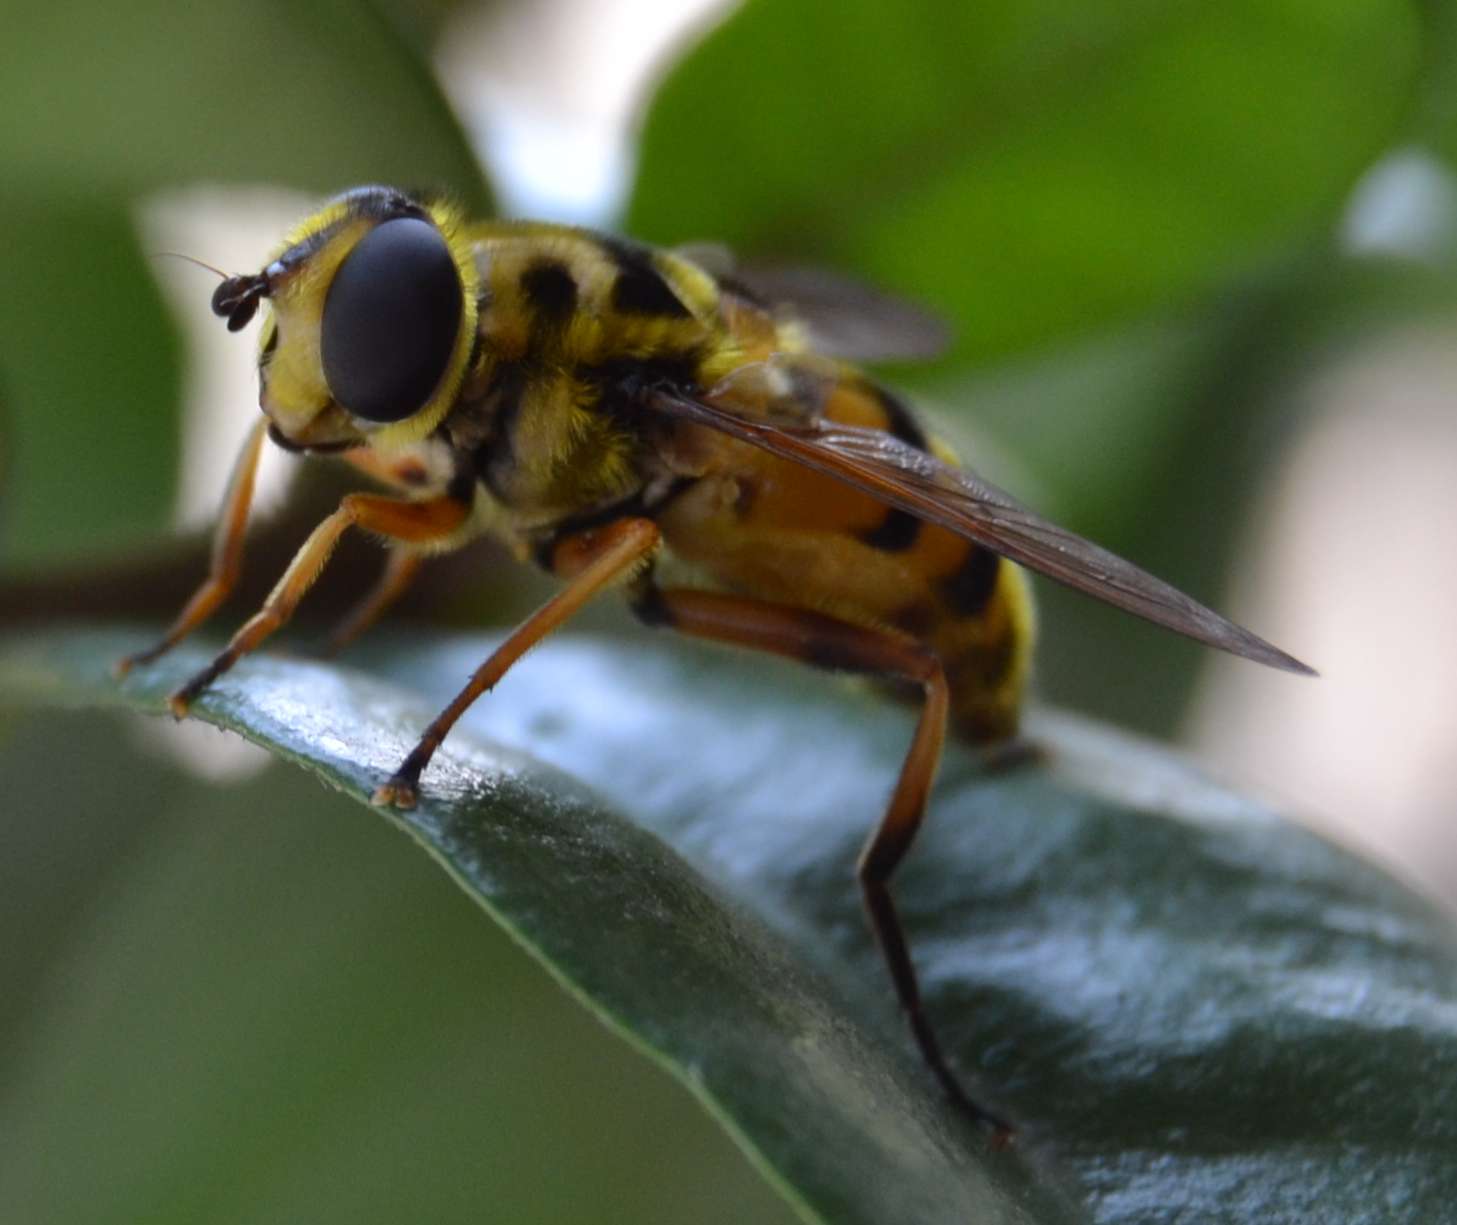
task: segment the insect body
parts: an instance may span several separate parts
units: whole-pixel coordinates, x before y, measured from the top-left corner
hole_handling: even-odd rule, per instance
[[[354,525],[395,542],[383,579],[341,635],[361,630],[403,589],[424,555],[490,533],[564,580],[560,591],[505,639],[374,796],[377,803],[412,806],[427,762],[461,713],[533,645],[604,588],[620,583],[646,623],[886,681],[920,701],[920,718],[893,794],[858,863],[865,905],[922,1055],[949,1094],[984,1122],[1006,1126],[963,1093],[921,1008],[915,973],[887,885],[921,822],[946,729],[980,743],[1012,737],[1027,680],[1033,619],[1021,563],[1191,637],[1280,668],[1308,668],[1117,557],[1044,521],[947,459],[893,395],[808,343],[804,329],[736,280],[687,257],[564,226],[466,222],[450,204],[373,186],[344,194],[301,225],[261,273],[226,279],[212,304],[236,331],[268,300],[259,361],[262,417],[249,435],[226,495],[209,577],[158,645],[123,662],[122,669],[156,657],[204,621],[236,581],[256,461],[265,435],[293,451],[336,452],[396,489],[395,495],[351,494],[308,538],[259,613],[170,701],[177,714],[234,662],[288,620],[345,530]]]

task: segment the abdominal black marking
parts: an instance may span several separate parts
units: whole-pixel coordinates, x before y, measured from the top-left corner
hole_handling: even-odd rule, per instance
[[[981,614],[996,589],[1002,559],[997,554],[978,546],[971,546],[960,567],[950,575],[940,580],[938,587],[952,612],[968,617]]]
[[[919,518],[903,510],[889,509],[882,520],[875,526],[857,533],[858,538],[865,544],[880,551],[895,553],[907,551],[913,547],[918,539],[922,524]]]
[[[865,379],[859,387],[877,403],[886,419],[886,431],[901,441],[922,451],[928,450],[929,443],[926,435],[910,410],[900,399],[874,382]],[[903,552],[915,547],[922,525],[919,518],[903,510],[889,509],[879,524],[856,534],[863,543],[885,552]]]
[[[929,440],[922,427],[906,404],[896,396],[877,384],[866,381],[865,386],[885,414],[887,421],[887,432],[902,441],[922,451],[929,451]]]

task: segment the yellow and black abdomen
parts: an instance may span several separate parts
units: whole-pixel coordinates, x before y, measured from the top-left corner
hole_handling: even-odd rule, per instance
[[[660,522],[671,551],[730,588],[747,595],[828,613],[859,624],[898,630],[930,646],[941,659],[952,689],[952,727],[959,736],[979,742],[1014,734],[1030,665],[1034,618],[1025,576],[1019,568],[965,539],[881,503],[835,480],[747,445],[725,441],[724,460],[661,513]],[[829,391],[823,410],[832,420],[884,430],[919,448],[933,446],[898,399],[848,369]]]

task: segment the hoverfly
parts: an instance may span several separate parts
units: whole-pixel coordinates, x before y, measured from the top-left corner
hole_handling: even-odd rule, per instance
[[[1033,631],[1024,566],[1200,642],[1294,673],[1308,667],[1113,554],[1047,522],[948,458],[897,397],[809,339],[807,328],[715,260],[558,225],[510,222],[469,223],[451,202],[372,185],[343,194],[301,224],[261,272],[226,278],[211,304],[236,332],[268,301],[259,354],[261,417],[248,435],[224,497],[209,575],[158,644],[121,662],[120,671],[156,658],[205,621],[236,583],[256,465],[265,436],[290,451],[340,454],[395,491],[351,494],[309,535],[260,611],[169,702],[179,718],[204,689],[288,620],[347,529],[357,527],[393,542],[389,564],[340,637],[359,633],[404,590],[425,556],[489,533],[563,581],[561,589],[503,640],[373,796],[378,805],[414,806],[424,769],[458,717],[532,646],[607,587],[622,585],[632,609],[646,624],[886,681],[920,698],[920,716],[889,802],[857,862],[865,907],[921,1054],[948,1096],[1003,1137],[1010,1128],[962,1090],[922,1008],[914,968],[888,885],[919,828],[947,729],[978,744],[1012,738],[1026,686]],[[664,558],[697,576],[689,586],[659,580]]]

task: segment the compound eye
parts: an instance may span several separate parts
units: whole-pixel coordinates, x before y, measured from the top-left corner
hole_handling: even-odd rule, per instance
[[[368,421],[384,423],[403,420],[423,407],[439,384],[454,349],[463,307],[461,282],[449,247],[434,225],[417,218],[397,218],[380,223],[354,247],[337,271],[327,293],[322,319],[321,356],[326,381],[335,400],[351,414]]]

